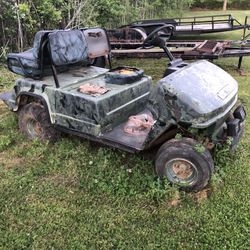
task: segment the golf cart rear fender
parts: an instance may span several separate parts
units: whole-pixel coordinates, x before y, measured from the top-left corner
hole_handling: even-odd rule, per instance
[[[23,106],[33,101],[38,101],[44,106],[48,113],[49,114],[51,123],[54,123],[53,119],[51,115],[51,108],[47,99],[46,96],[41,96],[34,93],[26,92],[20,92],[16,97],[16,105],[17,109],[12,111],[17,111]]]

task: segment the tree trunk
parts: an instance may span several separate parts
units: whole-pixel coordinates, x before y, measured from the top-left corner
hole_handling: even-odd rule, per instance
[[[18,51],[21,52],[23,51],[23,34],[21,20],[19,13],[19,0],[17,0],[16,5],[17,13],[18,29]]]
[[[227,10],[227,6],[228,0],[224,0],[223,7],[223,11],[226,11]]]

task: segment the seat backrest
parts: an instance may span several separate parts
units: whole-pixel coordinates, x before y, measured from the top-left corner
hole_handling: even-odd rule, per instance
[[[52,30],[41,30],[43,31],[38,31],[35,35],[33,45],[33,54],[34,58],[38,59],[42,58],[41,57],[42,50],[41,52],[42,48],[43,50],[42,46],[45,41],[48,37],[48,34],[54,31]]]
[[[49,40],[48,47],[49,45],[49,50],[52,62],[55,66],[60,66],[78,64],[88,64],[89,62],[88,58],[87,45],[86,40],[81,30],[61,30],[49,34],[48,36]]]
[[[92,28],[90,29],[83,29],[83,33],[86,39],[88,47],[88,55],[90,59],[93,59],[101,56],[105,56],[110,54],[110,46],[106,31],[104,29],[98,28]]]

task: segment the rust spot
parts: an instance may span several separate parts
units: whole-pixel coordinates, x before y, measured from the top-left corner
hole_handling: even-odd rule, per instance
[[[203,144],[208,150],[212,150],[215,146],[215,144],[211,142],[209,138],[206,138],[203,143]]]
[[[129,119],[124,128],[124,132],[125,132],[132,135],[143,135],[148,133],[148,132],[154,124],[155,122],[152,117],[148,114],[142,114],[138,115],[129,117]]]
[[[181,161],[176,161],[173,165],[173,171],[179,179],[180,178],[185,179],[191,176],[193,172],[192,166],[189,164],[185,162]]]
[[[116,73],[127,75],[132,73],[136,70],[130,69],[128,69],[124,68],[126,69],[121,69],[116,71]]]
[[[208,188],[206,189],[205,189],[193,194],[193,196],[195,199],[197,203],[201,203],[206,200],[208,199],[210,192],[211,194],[211,190],[212,189]]]
[[[93,85],[93,84],[88,83],[86,84],[85,84],[81,86],[80,85],[79,91],[82,93],[91,95],[96,96],[102,95],[109,91],[110,90],[102,86]]]

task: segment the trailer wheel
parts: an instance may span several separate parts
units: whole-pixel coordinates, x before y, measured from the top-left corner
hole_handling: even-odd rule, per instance
[[[18,122],[20,130],[26,137],[32,140],[34,139],[38,139],[42,141],[44,141],[48,140],[52,142],[56,141],[59,137],[60,136],[60,132],[55,129],[51,123],[50,120],[48,113],[44,106],[38,103],[34,102],[32,102],[22,107],[18,114]]]
[[[170,183],[178,186],[181,190],[190,191],[198,191],[204,188],[208,183],[211,178],[212,173],[214,169],[214,163],[212,157],[210,153],[207,149],[202,150],[202,152],[198,152],[198,150],[194,147],[200,143],[192,139],[188,138],[179,139],[173,139],[169,141],[162,145],[157,154],[155,164],[156,172],[159,177],[162,178],[166,177]]]

